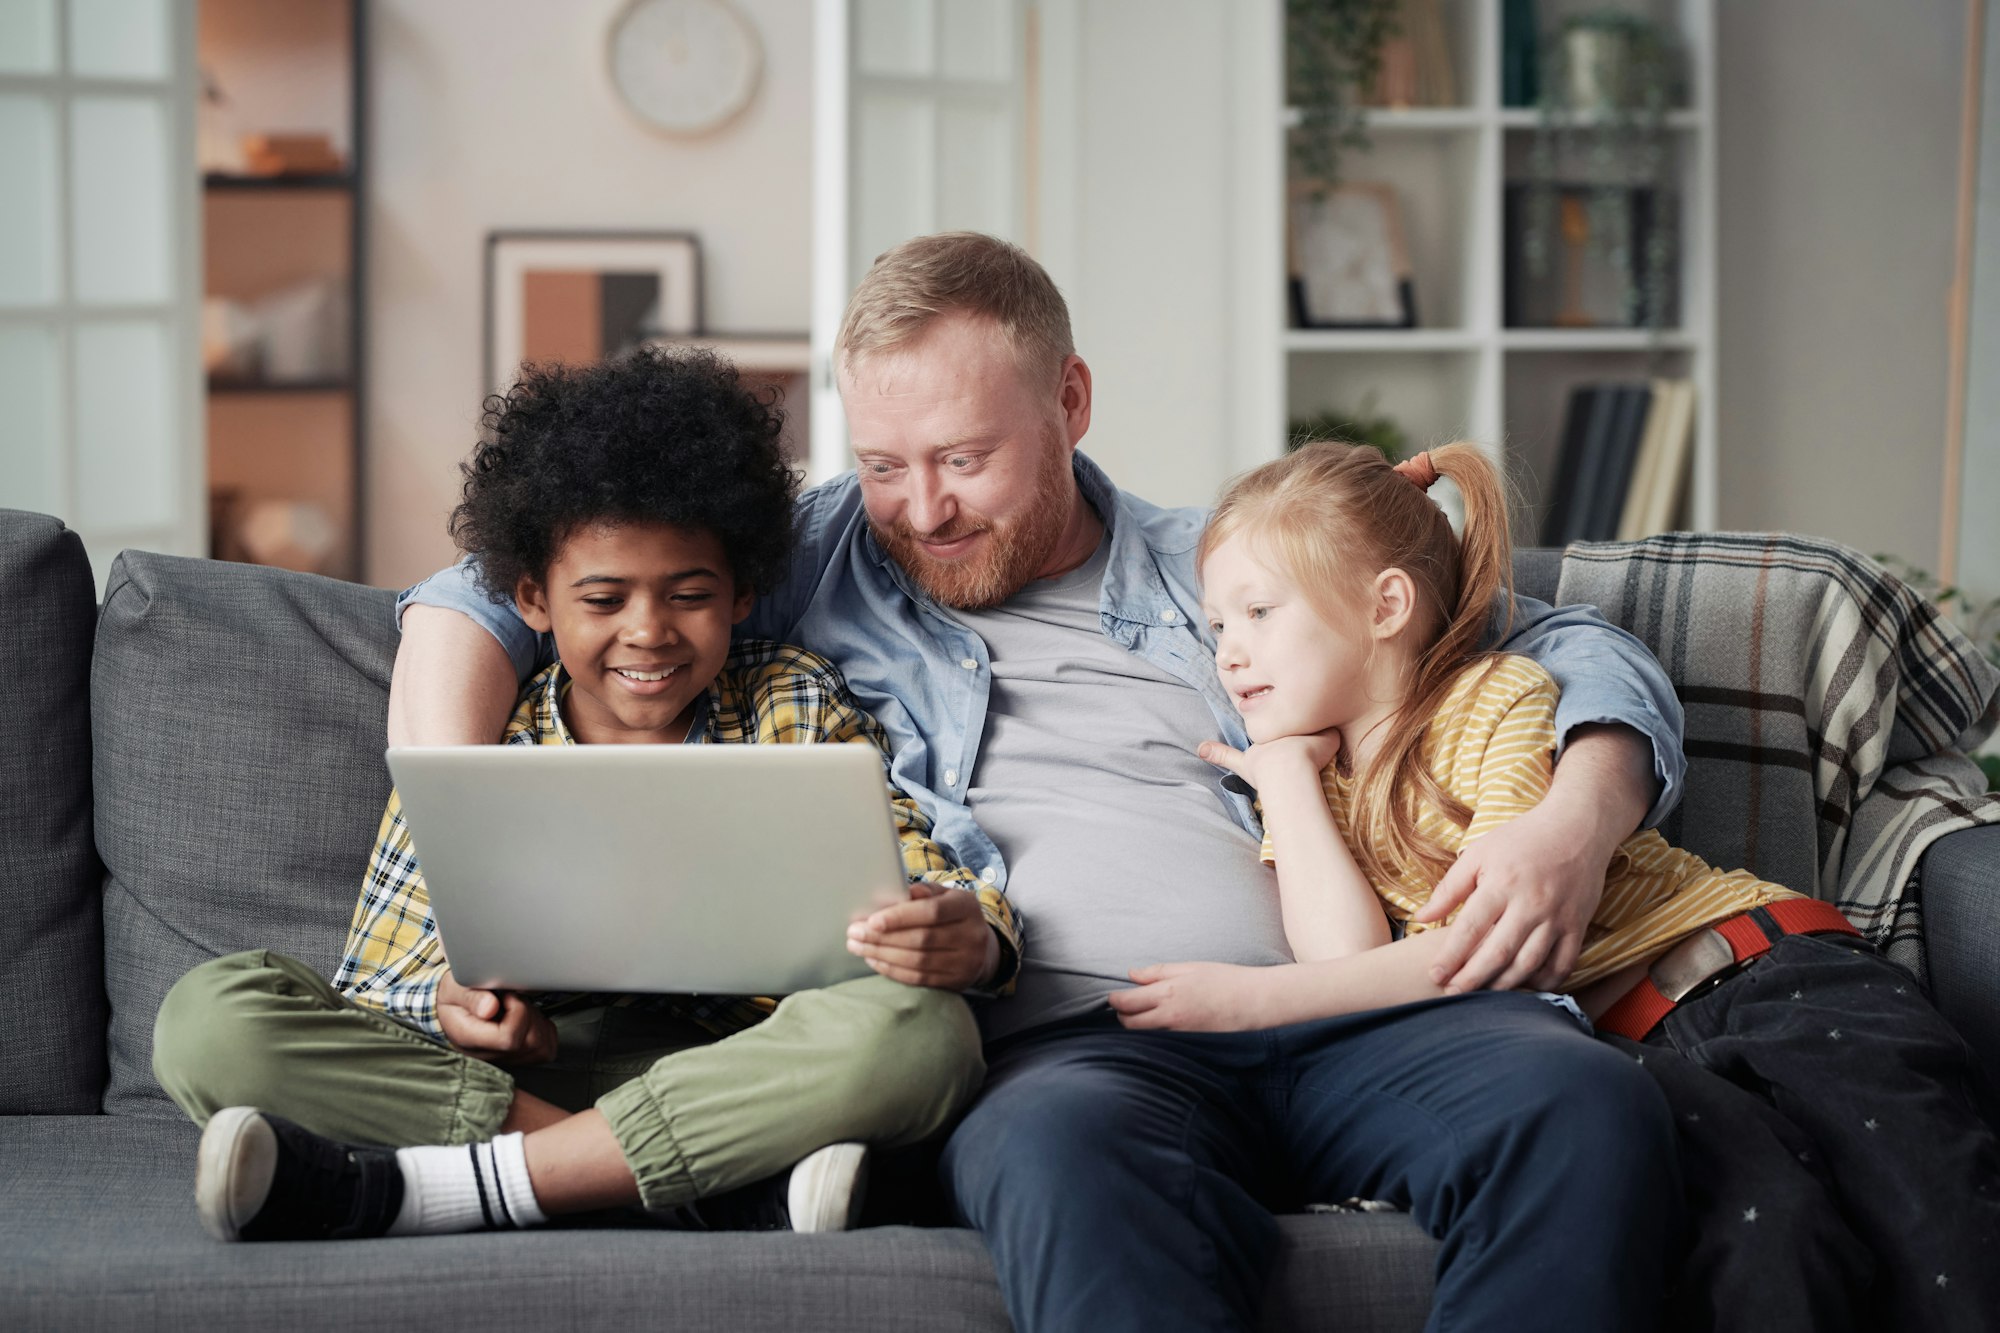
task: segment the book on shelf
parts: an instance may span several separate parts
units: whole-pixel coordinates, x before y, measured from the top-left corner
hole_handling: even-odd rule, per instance
[[[1546,546],[1560,546],[1566,543],[1571,521],[1570,515],[1577,502],[1577,485],[1589,434],[1600,396],[1609,392],[1594,386],[1581,386],[1571,391],[1566,408],[1558,458],[1551,491],[1551,502],[1542,524],[1539,541]]]
[[[1620,385],[1611,424],[1602,453],[1602,461],[1579,540],[1609,540],[1615,537],[1641,445],[1653,392],[1648,384]]]
[[[1620,540],[1638,540],[1675,528],[1686,495],[1693,440],[1695,389],[1691,380],[1656,381],[1652,409],[1648,417],[1646,437],[1615,535]]]
[[[1573,389],[1566,407],[1557,464],[1539,540],[1546,546],[1563,546],[1575,541],[1630,540],[1668,529],[1676,517],[1685,492],[1687,464],[1692,442],[1692,383],[1665,379],[1639,383],[1586,385]]]
[[[1396,108],[1457,105],[1459,99],[1449,40],[1439,0],[1401,0],[1395,27],[1382,43],[1375,81],[1368,95],[1368,103],[1377,107]]]

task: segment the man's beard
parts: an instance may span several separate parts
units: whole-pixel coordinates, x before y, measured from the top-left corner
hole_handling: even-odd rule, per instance
[[[1057,545],[1071,512],[1075,491],[1070,458],[1052,429],[1044,438],[1045,463],[1037,479],[1035,497],[1018,518],[1000,523],[962,508],[949,526],[927,536],[933,541],[948,542],[976,533],[988,534],[977,555],[957,560],[939,560],[928,555],[914,529],[901,519],[889,530],[871,524],[872,532],[891,557],[940,605],[967,610],[987,609],[1004,602],[1039,573]]]

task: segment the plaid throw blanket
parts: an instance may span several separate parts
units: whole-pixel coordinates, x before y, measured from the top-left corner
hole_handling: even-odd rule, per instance
[[[1687,796],[1661,829],[1666,838],[1722,868],[1746,867],[1768,880],[1833,902],[1895,961],[1925,977],[1916,866],[1929,844],[1950,831],[2000,821],[2000,796],[1984,795],[1984,775],[1963,753],[1978,745],[2000,721],[2000,674],[1937,609],[1864,556],[1834,543],[1780,535],[1671,534],[1639,542],[1571,545],[1564,554],[1557,601],[1590,603],[1645,642],[1666,668],[1686,707]]]

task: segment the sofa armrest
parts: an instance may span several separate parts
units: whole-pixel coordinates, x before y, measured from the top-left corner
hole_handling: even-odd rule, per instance
[[[1991,1083],[2000,1087],[2000,825],[1959,830],[1939,839],[1923,856],[1919,868],[1929,980],[1935,1003],[1974,1049]]]

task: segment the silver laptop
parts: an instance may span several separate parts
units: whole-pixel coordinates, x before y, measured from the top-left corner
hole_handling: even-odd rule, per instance
[[[845,929],[855,917],[905,897],[903,873],[880,758],[871,745],[400,746],[386,752],[424,873],[442,944],[458,981],[469,986],[506,989],[781,994],[867,975],[871,969],[845,950]]]

